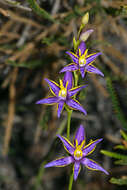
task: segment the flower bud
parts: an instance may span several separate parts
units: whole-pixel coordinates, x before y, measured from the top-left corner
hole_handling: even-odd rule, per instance
[[[88,31],[82,33],[80,36],[79,40],[80,40],[85,42],[93,31],[95,30],[91,29],[90,30],[86,30]]]
[[[84,25],[86,25],[88,23],[89,19],[89,13],[87,12],[82,18],[81,24],[82,23]]]

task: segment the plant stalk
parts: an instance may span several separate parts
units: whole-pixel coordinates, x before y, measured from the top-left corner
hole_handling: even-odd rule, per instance
[[[69,185],[68,190],[72,190],[73,180],[74,172],[72,172],[72,174],[70,176],[69,181]]]

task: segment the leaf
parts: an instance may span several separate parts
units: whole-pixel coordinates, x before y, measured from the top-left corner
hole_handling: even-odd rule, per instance
[[[117,117],[120,121],[125,129],[127,129],[127,121],[120,107],[120,106],[117,95],[113,87],[111,78],[109,77],[108,76],[106,80],[107,84],[107,88],[111,98],[114,110]]]
[[[99,151],[103,154],[113,158],[120,159],[127,160],[127,156],[122,154],[119,154],[117,153],[104,150]]]
[[[18,63],[13,61],[7,60],[7,64],[15,67],[21,67],[26,68],[33,69],[42,65],[43,64],[42,60],[35,60],[27,62]]]
[[[114,162],[115,164],[120,165],[127,165],[127,160],[118,160]]]
[[[121,145],[118,145],[113,148],[116,149],[127,150],[127,148],[125,146]]]
[[[114,177],[110,179],[110,182],[114,184],[121,185],[127,185],[127,176],[125,176],[119,179],[115,178]]]
[[[46,11],[42,8],[40,8],[38,4],[37,5],[36,0],[27,0],[30,5],[30,6],[33,10],[34,11],[35,11],[37,15],[42,16],[44,18],[53,22],[56,22],[54,18]]]
[[[122,130],[120,130],[121,135],[127,142],[127,134]]]
[[[46,44],[47,45],[51,45],[55,40],[55,36],[51,36],[49,37],[45,37],[42,39],[42,43]]]

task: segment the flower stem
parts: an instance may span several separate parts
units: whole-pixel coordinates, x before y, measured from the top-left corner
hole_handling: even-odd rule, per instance
[[[67,137],[69,140],[70,136],[70,126],[71,120],[72,110],[67,109],[68,116],[67,125]]]
[[[69,185],[68,190],[72,190],[73,179],[74,173],[73,171],[71,175],[70,174]]]

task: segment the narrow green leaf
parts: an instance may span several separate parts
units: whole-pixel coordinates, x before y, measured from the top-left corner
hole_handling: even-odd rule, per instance
[[[99,151],[103,154],[113,158],[120,159],[127,160],[127,156],[122,154],[119,154],[117,153],[104,150]]]
[[[118,145],[113,148],[116,149],[127,150],[127,148],[125,146],[121,145]]]
[[[46,161],[44,161],[41,165],[37,175],[36,178],[34,189],[34,190],[38,189],[38,188],[42,183],[42,179],[44,172],[45,169],[44,166],[46,163]]]
[[[127,185],[127,176],[124,177],[119,179],[115,178],[111,178],[110,181],[111,183],[119,185]]]
[[[36,14],[43,17],[44,18],[53,22],[56,22],[54,18],[52,18],[52,16],[46,11],[42,8],[40,8],[36,1],[37,0],[27,0],[30,5],[30,6]]]
[[[120,130],[121,135],[127,142],[127,134],[122,130]]]
[[[42,65],[43,64],[42,60],[35,60],[27,62],[18,63],[13,61],[7,60],[7,64],[12,66],[15,67],[20,67],[24,68],[33,69],[38,67]]]
[[[115,164],[120,165],[127,165],[127,160],[118,160],[114,162]]]
[[[120,106],[117,95],[113,87],[111,78],[109,77],[108,76],[106,80],[107,84],[107,88],[111,98],[114,110],[117,117],[120,121],[125,129],[127,129],[127,121],[120,107]]]

